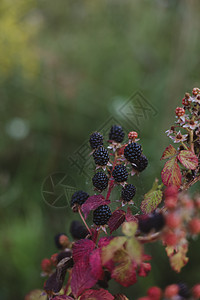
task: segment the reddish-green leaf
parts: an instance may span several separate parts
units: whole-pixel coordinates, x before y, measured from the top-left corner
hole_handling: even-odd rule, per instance
[[[179,161],[188,169],[194,170],[195,169],[198,167],[198,159],[196,155],[191,151],[187,150],[184,150],[180,151],[180,152],[178,156]]]
[[[170,144],[167,148],[166,146],[166,149],[165,149],[161,158],[161,160],[170,158],[176,154],[177,152],[175,148]]]
[[[172,158],[166,162],[163,169],[161,173],[162,180],[165,186],[169,186],[174,185],[178,187],[180,187],[181,183],[181,173],[180,168],[177,162],[177,158],[175,157],[173,158]]]
[[[107,246],[102,248],[102,251],[101,256],[103,265],[104,265],[112,259],[116,251],[118,251],[123,246],[127,239],[125,238],[127,237],[114,237]]]
[[[132,221],[130,222],[124,222],[123,226],[122,227],[122,232],[128,237],[134,237],[135,234],[137,230],[138,226],[138,224],[136,222]]]
[[[89,290],[85,291],[83,295],[81,296],[80,300],[114,300],[114,296],[111,295],[108,291],[103,289],[98,289],[100,290]]]
[[[112,215],[110,219],[109,220],[108,225],[110,230],[110,234],[111,233],[119,228],[121,224],[125,221],[125,213],[126,215],[125,211],[121,210],[116,210]]]
[[[189,257],[186,257],[185,253],[181,251],[178,252],[170,257],[170,262],[172,269],[178,273],[181,271],[182,267],[184,267],[187,263],[189,259],[187,258]]]
[[[28,294],[25,296],[25,300],[46,300],[46,293],[45,295],[43,290],[34,290],[32,291]]]
[[[144,195],[144,199],[141,204],[141,209],[144,214],[146,214],[150,213],[155,210],[160,203],[161,203],[162,199],[162,192],[159,188],[158,190],[158,183],[155,190],[152,188],[149,192]]]

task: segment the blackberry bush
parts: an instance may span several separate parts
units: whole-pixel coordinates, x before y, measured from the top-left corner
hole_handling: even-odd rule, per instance
[[[146,243],[161,241],[166,250],[171,268],[178,273],[189,261],[187,254],[190,239],[197,237],[200,233],[200,194],[192,198],[186,192],[189,188],[200,180],[200,89],[194,88],[191,95],[187,93],[182,101],[183,107],[178,107],[175,111],[175,122],[166,133],[175,144],[180,144],[175,148],[170,144],[163,153],[161,160],[167,160],[161,173],[162,184],[156,178],[152,187],[144,196],[139,195],[137,201],[132,201],[136,192],[135,184],[129,183],[130,176],[134,176],[145,170],[149,161],[142,151],[142,147],[138,142],[138,132],[131,130],[122,144],[125,135],[121,126],[113,125],[110,131],[108,147],[103,146],[103,136],[97,131],[90,136],[90,144],[93,150],[93,157],[98,168],[102,166],[104,171],[97,172],[92,178],[93,185],[100,193],[95,193],[90,197],[86,192],[80,191],[73,194],[71,201],[71,205],[74,212],[78,211],[83,224],[77,221],[73,221],[70,227],[71,239],[64,234],[59,234],[54,238],[59,251],[48,258],[43,259],[41,264],[42,275],[47,276],[44,287],[46,294],[50,299],[54,298],[71,299],[106,299],[111,300],[128,299],[124,294],[111,295],[107,290],[110,278],[125,287],[136,284],[138,276],[145,277],[151,271],[150,256],[145,254],[145,247]],[[157,285],[147,289],[147,296],[139,299],[156,300],[184,299],[193,300],[200,299],[200,284],[196,284],[193,288],[187,288],[187,284],[175,283],[167,286],[163,292]],[[112,192],[120,183],[123,187],[120,195],[117,196]],[[93,211],[93,224],[89,224],[87,219],[91,211]],[[111,234],[121,227],[123,234],[117,236]],[[29,300],[34,297],[34,293],[25,300]],[[68,273],[66,285],[64,278]],[[151,256],[154,258],[154,251]],[[106,235],[102,236],[105,231]]]

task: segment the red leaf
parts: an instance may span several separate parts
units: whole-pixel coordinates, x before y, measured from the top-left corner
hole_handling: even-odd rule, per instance
[[[113,296],[107,291],[103,289],[99,289],[101,290],[88,290],[81,296],[80,300],[114,300],[114,296]]]
[[[73,294],[77,299],[79,295],[80,295],[87,289],[91,288],[92,287],[96,284],[97,280],[92,274],[88,259],[85,256],[85,259],[80,260],[77,262],[75,264],[72,270],[71,289]]]
[[[178,157],[179,161],[188,169],[194,170],[195,169],[198,167],[198,159],[196,155],[191,151],[187,150],[183,150],[179,153]]]
[[[165,149],[161,158],[161,160],[170,158],[176,154],[177,152],[175,148],[170,144],[167,148],[166,146],[166,149]]]
[[[126,212],[125,218],[127,222],[132,222],[130,221],[138,222],[136,217],[133,215],[131,210],[129,206],[127,209],[127,214]]]
[[[109,236],[111,237],[103,237],[99,239],[98,246],[100,248],[107,246],[113,238],[114,237]]]
[[[138,275],[142,277],[146,277],[151,270],[151,265],[148,263],[141,263],[140,267],[138,271]]]
[[[95,249],[90,255],[89,259],[90,269],[91,267],[91,272],[94,277],[99,280],[102,280],[103,278],[104,272],[102,268],[101,258],[100,253],[100,249]]]
[[[83,239],[74,243],[72,247],[73,253],[73,259],[75,263],[81,259],[86,256],[89,256],[93,249],[94,251],[95,247],[95,243],[92,241],[87,239]]]
[[[87,218],[91,210],[94,210],[98,208],[99,206],[107,204],[107,205],[111,202],[107,200],[105,200],[105,198],[101,195],[93,195],[92,197],[91,195],[81,207],[81,209],[83,212],[85,216],[85,218]]]
[[[125,213],[126,215],[125,211],[121,210],[116,210],[118,211],[114,211],[110,219],[109,220],[108,225],[110,230],[110,234],[111,233],[119,228],[121,224],[125,221]]]
[[[63,295],[58,295],[60,296],[56,296],[56,297],[52,299],[57,300],[73,300],[75,299],[69,296]]]
[[[178,165],[176,157],[172,158],[166,162],[163,169],[161,173],[162,180],[165,186],[169,186],[174,185],[178,187],[180,187],[181,183],[181,173],[179,165]]]

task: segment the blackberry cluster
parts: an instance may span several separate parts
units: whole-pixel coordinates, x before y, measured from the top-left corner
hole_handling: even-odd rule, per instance
[[[85,192],[80,190],[80,191],[75,192],[72,196],[71,201],[71,207],[72,207],[76,204],[81,205],[88,199],[89,195],[89,194]]]
[[[89,233],[89,232],[86,228],[81,222],[75,220],[73,221],[72,222],[70,226],[70,232],[73,238],[78,240],[80,239],[84,239]]]
[[[112,140],[118,143],[121,143],[123,141],[125,134],[121,126],[117,125],[113,125],[110,130],[109,135],[109,140]]]
[[[142,149],[140,144],[133,142],[134,143],[130,143],[125,147],[124,151],[124,155],[127,160],[132,163],[140,158],[140,157],[142,153]]]
[[[107,224],[107,223],[110,218],[112,214],[110,209],[108,205],[103,205],[99,206],[95,211],[94,209],[93,216],[93,220],[94,224],[98,225],[98,226]]]
[[[119,183],[122,182],[126,181],[128,178],[128,173],[125,166],[121,164],[116,166],[115,167],[112,173],[113,177],[115,180],[115,181]]]
[[[94,151],[93,156],[94,160],[96,165],[103,166],[107,165],[107,164],[109,160],[109,155],[107,149],[106,149],[102,146],[100,146]]]
[[[54,238],[55,244],[58,249],[62,249],[66,248],[69,242],[67,235],[64,233],[61,233],[57,234]]]
[[[108,179],[107,175],[103,172],[99,172],[95,174],[92,179],[93,184],[95,188],[101,192],[102,191],[106,189],[107,188],[109,179]]]
[[[103,135],[98,132],[95,132],[90,135],[90,140],[89,140],[91,148],[94,149],[98,148],[98,147],[103,145]]]
[[[153,230],[157,231],[156,232],[161,230],[164,226],[165,224],[165,220],[162,213],[157,213],[155,212],[151,214],[146,216],[139,216],[138,221],[138,227],[140,231],[147,234],[148,233]]]
[[[121,198],[126,202],[128,202],[132,200],[135,195],[136,191],[136,189],[134,185],[132,184],[127,184],[123,189],[122,187]]]
[[[133,168],[140,172],[144,171],[148,165],[148,160],[145,155],[142,154],[138,159],[132,162],[133,164],[134,162]]]

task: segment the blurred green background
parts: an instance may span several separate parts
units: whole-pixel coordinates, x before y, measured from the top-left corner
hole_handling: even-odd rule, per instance
[[[1,165],[0,172],[0,256],[1,264],[0,287],[0,299],[23,299],[25,294],[33,289],[42,287],[44,279],[40,277],[40,261],[56,252],[53,240],[54,235],[59,232],[68,232],[70,221],[77,217],[72,214],[70,208],[58,208],[48,205],[44,200],[45,180],[51,174],[63,171],[71,186],[92,193],[92,185],[87,176],[83,175],[78,167],[73,164],[70,157],[76,157],[76,152],[80,146],[84,147],[90,133],[99,128],[107,129],[109,122],[116,121],[125,126],[127,131],[136,129],[133,124],[137,125],[144,151],[150,162],[148,169],[138,179],[132,178],[138,189],[137,202],[141,201],[142,196],[151,186],[154,178],[159,176],[163,164],[159,159],[165,146],[170,142],[164,133],[174,120],[174,108],[180,104],[184,93],[199,85],[200,54],[200,20],[199,16],[200,2],[193,0],[154,0],[103,0],[99,1],[81,0],[44,0],[40,1],[26,0],[0,0],[0,73],[1,95],[0,107],[1,139],[0,156]],[[123,291],[132,299],[144,294],[148,287],[155,284],[161,287],[176,281],[183,281],[191,285],[199,279],[199,267],[198,263],[200,242],[191,243],[189,255],[190,261],[181,274],[177,275],[171,270],[164,250],[161,245],[150,245],[146,251],[157,257],[153,261],[151,274],[129,289],[124,289],[115,284],[111,285],[111,292]],[[140,100],[146,108],[151,107],[146,117],[142,114],[138,120],[132,116],[132,123],[120,113],[120,109],[135,92],[136,98],[131,98],[133,104],[137,103],[138,91]],[[86,167],[91,167],[86,154]]]

